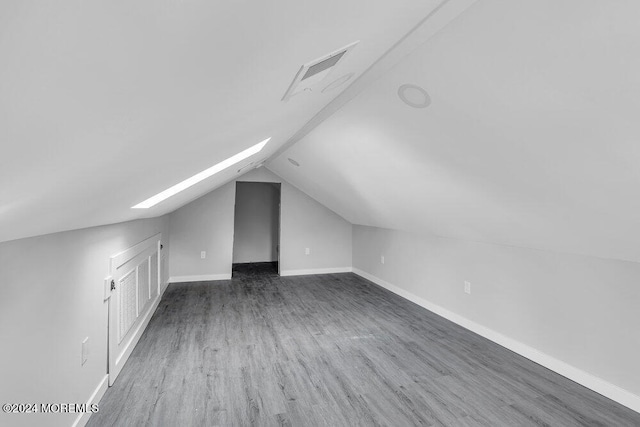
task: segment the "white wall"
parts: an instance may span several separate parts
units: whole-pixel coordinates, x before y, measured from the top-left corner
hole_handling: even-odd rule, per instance
[[[640,351],[640,264],[636,263],[531,249],[426,236],[372,227],[354,226],[353,251],[353,270],[363,272],[399,288],[402,293],[415,296],[572,366],[636,395],[640,395],[640,366],[637,362]],[[471,295],[463,293],[464,281],[471,281]],[[385,255],[385,263],[381,264],[381,255]]]
[[[164,243],[163,257],[168,258],[168,216],[159,218],[142,220],[47,235],[7,242],[0,245],[0,403],[86,403],[106,375],[107,365],[108,302],[103,301],[103,280],[109,273],[109,257],[161,231]],[[78,414],[37,414],[21,415],[0,413],[0,425],[27,425],[70,426]],[[89,337],[90,353],[88,361],[81,366],[81,343],[85,337]],[[164,280],[168,270],[165,263]]]
[[[352,229],[351,224],[265,168],[260,168],[243,175],[236,180],[244,182],[281,182],[281,208],[280,267],[282,275],[314,272],[325,272],[351,269]],[[232,181],[170,214],[171,240],[171,256],[170,275],[173,281],[190,280],[203,280],[230,277],[232,264],[235,181]],[[200,251],[207,251],[207,259],[200,259]],[[305,255],[305,248],[310,248],[310,255]]]
[[[235,204],[233,252],[233,263],[270,262],[278,260],[279,221],[280,201],[280,192],[279,185],[268,183],[255,183],[237,182]]]
[[[222,278],[229,278],[231,274],[235,189],[235,182],[232,181],[184,206],[170,214],[171,244],[172,249],[170,261],[170,276],[177,281],[187,280],[186,277],[198,277],[204,280],[212,280]],[[206,258],[201,260],[200,251],[206,251]]]
[[[352,263],[352,224],[287,182],[278,178],[282,181],[281,234],[281,274],[285,275],[315,272],[350,271]],[[310,248],[310,255],[305,255],[305,248]]]

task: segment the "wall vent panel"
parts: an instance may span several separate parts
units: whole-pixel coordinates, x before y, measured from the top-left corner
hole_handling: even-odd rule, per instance
[[[149,262],[146,258],[138,267],[138,305],[137,316],[144,312],[144,308],[150,299],[149,298]]]
[[[120,287],[119,316],[119,327],[118,342],[121,342],[126,335],[137,318],[137,273],[135,268],[132,271],[122,277],[119,281],[118,286]]]
[[[150,299],[154,301],[158,293],[158,277],[159,273],[158,268],[158,254],[156,251],[151,257],[150,266],[151,264],[150,273]]]

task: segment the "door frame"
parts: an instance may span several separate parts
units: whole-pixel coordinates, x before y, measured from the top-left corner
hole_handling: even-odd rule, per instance
[[[163,287],[162,276],[162,234],[159,233],[109,258],[109,276],[106,281],[109,288],[104,290],[108,301],[108,347],[107,351],[109,386],[113,385],[117,377],[139,340],[158,306],[162,296]],[[136,319],[123,337],[119,339],[119,301],[121,287],[119,283],[119,279],[133,273],[136,274]],[[154,299],[146,302],[141,308],[138,298],[141,286],[147,286],[151,295],[151,274],[157,275],[157,292]],[[141,284],[138,280],[139,275],[138,266],[148,260],[149,276],[149,284]],[[157,271],[151,271],[151,257],[157,253]]]
[[[232,255],[232,259],[231,263],[233,266],[233,253],[235,246],[235,242],[236,238],[235,233],[235,226],[236,216],[238,183],[245,184],[267,184],[276,185],[278,188],[278,222],[277,243],[276,247],[278,268],[278,275],[281,275],[281,257],[282,227],[282,182],[270,181],[249,181],[235,180],[234,197],[233,222],[232,245],[231,249]]]

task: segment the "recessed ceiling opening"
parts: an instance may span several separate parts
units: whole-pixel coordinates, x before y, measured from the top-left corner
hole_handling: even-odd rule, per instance
[[[346,52],[346,50],[335,55],[321,62],[315,64],[308,68],[306,72],[302,78],[303,81],[323,71],[327,70],[332,67],[343,57]]]
[[[283,96],[282,100],[286,101],[293,96],[305,91],[312,91],[328,77],[332,74],[333,70],[339,65],[348,54],[357,44],[357,41],[342,48],[321,57],[315,60],[301,66],[293,81]]]

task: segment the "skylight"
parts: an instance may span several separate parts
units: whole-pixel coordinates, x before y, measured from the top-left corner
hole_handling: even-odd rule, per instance
[[[145,209],[150,208],[172,196],[225,169],[261,151],[264,146],[271,140],[271,136],[257,144],[191,177],[163,191],[132,207],[132,209]]]

